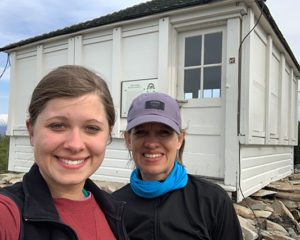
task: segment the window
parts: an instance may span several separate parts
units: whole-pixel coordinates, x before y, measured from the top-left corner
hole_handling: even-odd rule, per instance
[[[221,89],[222,67],[222,32],[216,32],[214,33],[210,33],[193,36],[185,37],[184,42],[184,85],[183,83],[184,91],[184,99],[207,98],[221,98]]]

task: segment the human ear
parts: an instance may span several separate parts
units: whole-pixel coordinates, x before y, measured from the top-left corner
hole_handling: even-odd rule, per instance
[[[179,133],[181,134],[178,135],[178,140],[177,149],[178,151],[181,147],[185,138],[185,132],[183,131]]]
[[[125,132],[124,135],[125,142],[128,149],[130,152],[132,149],[132,145],[131,136],[129,132]]]
[[[33,127],[31,125],[29,120],[26,120],[26,127],[29,134],[30,143],[33,147]]]

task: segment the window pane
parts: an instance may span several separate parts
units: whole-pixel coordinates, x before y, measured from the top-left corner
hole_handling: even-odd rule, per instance
[[[205,35],[204,50],[204,64],[208,64],[221,63],[222,59],[222,32],[216,32],[218,33],[207,34]]]
[[[221,95],[221,66],[216,66],[218,67],[208,67],[204,68],[204,80],[203,84],[204,92],[204,97],[209,98],[213,98],[220,97]]]
[[[189,37],[185,39],[185,65],[183,66],[197,66],[201,64],[201,50],[202,40],[202,36],[196,36],[192,37]]]
[[[196,98],[200,97],[198,94],[198,93],[200,89],[200,84],[201,80],[200,69],[190,69],[184,71],[184,93],[185,99]]]

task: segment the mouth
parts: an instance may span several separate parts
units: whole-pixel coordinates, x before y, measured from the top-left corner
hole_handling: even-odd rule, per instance
[[[146,158],[152,159],[159,158],[163,156],[163,154],[159,153],[153,154],[145,153],[142,155]]]
[[[58,157],[57,156],[58,161],[63,165],[67,167],[69,167],[74,168],[79,167],[83,165],[87,158],[73,159]]]

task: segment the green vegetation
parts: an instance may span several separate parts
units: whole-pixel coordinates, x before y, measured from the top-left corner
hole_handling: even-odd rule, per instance
[[[0,173],[8,172],[7,171],[8,158],[9,150],[9,137],[0,135]]]

